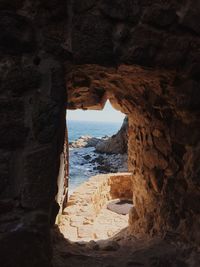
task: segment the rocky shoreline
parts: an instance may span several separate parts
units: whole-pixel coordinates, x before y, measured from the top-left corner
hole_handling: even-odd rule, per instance
[[[88,168],[88,164],[94,172],[94,174],[99,173],[108,173],[123,172],[127,171],[127,153],[104,153],[99,150],[101,149],[96,149],[101,146],[103,147],[104,142],[108,143],[111,137],[107,137],[107,136],[101,138],[97,138],[88,136],[81,136],[80,138],[73,142],[69,144],[70,152],[74,155],[78,155],[82,157],[82,162],[79,163],[83,166],[87,165]],[[91,149],[86,149],[89,148]]]
[[[73,142],[70,143],[69,146],[71,150],[76,149],[81,149],[82,153],[83,160],[83,164],[89,164],[92,169],[93,167],[94,174],[99,173],[108,173],[123,172],[127,171],[127,139],[128,119],[126,116],[123,123],[119,131],[114,135],[110,137],[106,136],[99,138],[88,136],[82,136]],[[85,150],[84,154],[84,148],[93,148],[90,150]]]

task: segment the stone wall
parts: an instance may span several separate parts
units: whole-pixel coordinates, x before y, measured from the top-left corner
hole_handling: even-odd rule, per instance
[[[200,41],[200,6],[198,1],[158,0],[127,1],[123,0],[110,1],[104,0],[69,1],[65,0],[16,0],[10,1],[0,0],[0,27],[1,31],[0,44],[0,113],[1,117],[0,138],[0,210],[1,214],[0,225],[0,256],[2,265],[11,267],[36,266],[50,266],[51,251],[49,229],[58,211],[58,206],[55,201],[60,158],[63,148],[66,101],[68,108],[102,108],[108,97],[114,106],[128,115],[130,120],[129,139],[129,168],[134,174],[135,209],[132,214],[132,232],[141,232],[151,234],[164,233],[171,231],[194,243],[199,245],[200,225],[199,187],[200,131],[199,127],[200,99],[199,91]],[[65,78],[69,86],[67,102]],[[68,61],[73,56],[73,65]],[[20,255],[16,252],[19,247]]]
[[[111,199],[119,199],[124,200],[122,199],[128,200],[132,200],[133,198],[133,189],[132,174],[130,173],[116,173],[118,174],[113,174],[109,176],[110,196]]]
[[[199,198],[197,181],[198,173],[198,168],[193,169],[195,162],[193,155],[199,154],[199,129],[196,123],[189,121],[186,123],[173,115],[168,124],[163,121],[154,119],[149,122],[144,120],[143,123],[130,118],[129,121],[129,171],[133,171],[133,186],[135,209],[133,212],[131,220],[132,224],[132,231],[136,233],[149,233],[153,235],[160,233],[172,232],[174,234],[182,236],[185,240],[189,240],[198,243],[199,237],[199,215],[198,206]],[[193,178],[191,175],[191,167],[193,170]],[[191,156],[194,160],[192,163]],[[190,170],[188,174],[188,167]]]
[[[198,111],[179,104],[183,98],[188,101],[191,101],[190,95],[180,91],[180,83],[176,84],[177,74],[173,71],[145,69],[137,66],[120,65],[117,70],[112,68],[89,65],[74,66],[74,70],[69,74],[78,79],[80,72],[90,83],[88,90],[95,92],[95,88],[104,88],[107,96],[115,107],[129,116],[129,143],[128,147],[129,159],[129,171],[133,171],[134,177],[133,190],[135,198],[135,210],[133,213],[134,220],[131,220],[132,224],[131,229],[133,233],[139,232],[153,235],[163,233],[170,231],[181,234],[184,238],[198,242],[196,231],[199,227],[199,214],[198,207],[190,203],[194,197],[196,202],[199,197],[197,182],[198,172],[198,168],[193,169],[192,165],[197,163],[191,163],[190,156],[198,163],[199,143],[199,137],[200,133],[198,125],[199,120]],[[68,84],[70,90],[76,92],[76,87],[71,79]],[[82,94],[82,102],[87,108],[87,100]],[[76,97],[68,100],[76,107]],[[183,73],[179,73],[179,79],[186,79]],[[163,80],[166,92],[163,95]],[[190,231],[193,227],[194,231]]]
[[[128,213],[126,216],[117,214],[107,209],[107,205],[111,199],[132,199],[133,194],[131,185],[132,181],[132,173],[117,173],[115,174],[106,174],[93,176],[88,180],[75,189],[75,190],[70,196],[66,207],[62,215],[59,216],[58,225],[60,231],[65,237],[71,241],[84,241],[84,242],[96,239],[108,239],[112,235],[119,232],[123,228],[128,226]],[[127,186],[129,186],[129,190],[127,190]]]
[[[0,27],[1,31],[0,44],[0,164],[0,255],[1,266],[17,267],[38,266],[49,267],[51,259],[50,225],[53,225],[59,208],[55,200],[57,192],[57,178],[60,165],[60,155],[63,150],[63,146],[65,127],[65,115],[66,91],[63,58],[67,58],[68,54],[64,46],[65,35],[63,29],[67,22],[67,8],[65,0],[60,2],[58,7],[56,1],[27,1],[23,0],[6,1],[2,0],[0,4]]]
[[[103,207],[107,204],[109,200],[114,199],[132,199],[133,195],[132,188],[132,173],[113,173],[111,174],[102,174],[91,177],[90,179],[79,186],[72,194],[69,198],[67,206],[64,210],[63,215],[75,216],[75,220],[81,221],[82,224],[92,223],[99,213]]]
[[[170,232],[186,240],[199,244],[200,224],[200,212],[198,203],[200,198],[199,189],[199,170],[198,166],[200,151],[199,141],[200,137],[199,121],[200,105],[199,98],[200,33],[198,29],[200,24],[199,16],[200,12],[200,5],[191,1],[174,1],[170,0],[142,1],[125,1],[121,0],[113,1],[86,1],[88,5],[82,6],[79,1],[73,1],[73,25],[71,35],[72,48],[74,55],[74,64],[67,73],[68,81],[68,108],[80,108],[89,109],[94,107],[96,103],[101,103],[101,108],[106,99],[110,99],[113,106],[129,116],[129,171],[134,172],[133,185],[135,206],[131,218],[131,231],[135,233],[139,232],[152,235]]]

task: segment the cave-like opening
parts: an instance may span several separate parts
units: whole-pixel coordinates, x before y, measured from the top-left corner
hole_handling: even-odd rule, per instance
[[[117,234],[123,229],[128,227],[129,211],[133,207],[132,177],[131,173],[128,173],[128,117],[113,108],[108,100],[100,110],[99,103],[96,103],[96,111],[94,106],[88,110],[67,110],[67,132],[65,145],[69,150],[67,154],[66,164],[69,168],[66,191],[68,191],[65,207],[59,218],[59,228],[66,238],[72,241],[86,241],[106,239],[110,238]]]
[[[59,261],[54,266],[131,266],[188,266],[200,266],[199,250],[200,240],[200,167],[200,132],[199,128],[200,112],[200,82],[199,78],[200,54],[200,8],[199,1],[161,0],[117,0],[113,1],[103,0],[52,0],[16,0],[10,1],[0,0],[0,27],[1,31],[0,44],[0,193],[0,257],[2,266],[17,267],[37,266],[52,267],[52,246],[50,233],[60,206],[60,213],[65,206],[66,194],[64,188],[66,180],[61,178],[57,184],[57,177],[65,177],[67,153],[63,147],[65,128],[65,111],[69,108],[83,108],[102,105],[108,97],[114,106],[129,116],[129,155],[128,166],[133,175],[133,192],[135,209],[130,213],[128,240],[133,234],[137,241],[133,245],[134,250],[128,250],[125,242],[114,254],[120,256],[113,261],[113,254],[80,247],[73,251],[73,243],[70,251],[66,251],[69,244],[59,250]],[[145,249],[149,239],[161,237],[163,247],[159,243],[154,250],[140,249],[138,235],[145,237]]]
[[[120,112],[115,110],[107,100],[107,102],[102,110],[67,110],[67,126],[69,149],[69,191],[73,190],[82,183],[88,180],[88,178],[97,174],[114,172],[127,171],[127,159],[128,127],[128,118],[125,119],[125,115]]]
[[[169,121],[173,119],[171,107],[161,96],[162,92],[160,78],[165,79],[166,84],[170,82],[173,74],[166,72],[161,73],[156,71],[149,70],[145,70],[135,66],[122,66],[117,70],[105,67],[85,65],[86,66],[76,66],[68,76],[68,101],[67,105],[69,109],[102,109],[105,103],[106,99],[109,99],[114,107],[128,115],[129,120],[128,135],[128,169],[131,174],[131,184],[126,184],[127,188],[131,189],[132,200],[134,204],[129,213],[128,226],[123,229],[117,234],[113,236],[104,238],[105,243],[97,242],[92,238],[87,239],[88,229],[93,218],[85,216],[85,222],[86,230],[81,229],[84,242],[72,243],[76,246],[83,246],[82,255],[89,253],[88,263],[92,261],[91,266],[98,266],[98,257],[102,256],[105,250],[116,251],[123,257],[132,258],[132,254],[140,246],[144,247],[136,257],[139,263],[144,265],[144,261],[151,262],[151,252],[161,254],[174,252],[174,248],[171,244],[166,246],[165,239],[157,239],[169,228],[172,232],[173,227],[178,227],[174,223],[178,222],[168,220],[167,214],[171,214],[172,210],[166,210],[166,198],[170,193],[169,188],[169,184],[174,182],[173,177],[178,170],[178,164],[176,156],[172,154],[172,142],[169,137]],[[61,229],[60,231],[66,239],[69,232],[73,235],[72,229],[64,225],[65,230]],[[73,213],[73,202],[78,202],[83,192],[79,191],[74,199],[71,200]],[[91,199],[90,196],[86,198],[83,193],[85,208]],[[123,186],[118,176],[119,183],[113,183],[118,189]],[[83,218],[79,216],[74,219],[74,226]],[[148,243],[149,236],[154,236],[158,237],[152,238],[152,243]],[[107,263],[113,255],[110,251]],[[90,194],[96,185],[92,184]],[[65,212],[64,216],[70,214],[70,210]],[[96,197],[98,204],[103,194],[100,198]],[[65,238],[62,242],[68,242]],[[66,243],[64,248],[69,247]],[[120,260],[116,256],[115,260]],[[127,261],[123,259],[123,264]],[[126,247],[126,253],[123,251]],[[77,252],[78,247],[74,250]],[[135,261],[131,260],[130,264]],[[176,161],[177,165],[173,165]]]

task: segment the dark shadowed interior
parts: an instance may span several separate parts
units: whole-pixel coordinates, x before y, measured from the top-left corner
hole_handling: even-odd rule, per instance
[[[200,266],[200,122],[200,2],[190,0],[56,0],[0,0],[0,190],[0,266],[5,267],[118,266],[112,259],[113,255],[91,254],[91,248],[79,248],[79,255],[73,246],[71,253],[61,252],[62,264],[57,257],[52,261],[56,242],[64,242],[67,249],[69,245],[55,226],[55,221],[58,214],[66,204],[65,187],[66,171],[60,172],[62,168],[67,170],[68,161],[66,137],[66,109],[102,109],[108,98],[113,106],[129,117],[128,142],[128,169],[132,174],[134,208],[130,211],[127,241],[131,236],[140,237],[148,246],[141,251],[136,242],[134,255],[120,254],[123,259],[129,256],[133,258],[119,266],[180,267],[196,267]],[[161,244],[152,244],[148,241],[159,237]],[[160,252],[153,259],[154,251]]]

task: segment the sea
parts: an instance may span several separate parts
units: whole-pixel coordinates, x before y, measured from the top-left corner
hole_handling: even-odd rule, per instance
[[[90,155],[92,160],[99,156],[98,155],[93,147],[86,148],[70,148],[69,155],[69,194],[72,194],[76,187],[77,187],[81,184],[86,181],[92,176],[98,174],[98,172],[95,168],[95,164],[90,162],[84,158],[86,155]],[[73,142],[82,136],[88,136],[95,137],[99,138],[107,136],[111,136],[117,133],[121,126],[123,122],[103,122],[81,121],[74,121],[68,120],[67,124],[68,132],[68,136],[69,142]]]

